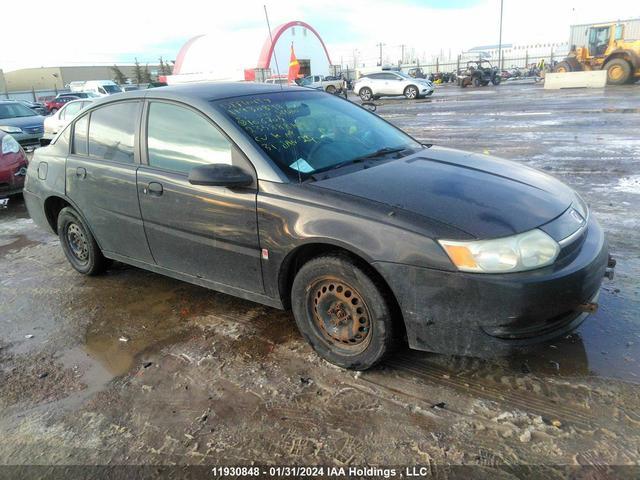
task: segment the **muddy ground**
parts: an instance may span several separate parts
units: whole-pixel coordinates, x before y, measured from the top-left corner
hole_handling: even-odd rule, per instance
[[[550,172],[580,191],[608,232],[611,248],[618,261],[616,279],[603,283],[599,309],[574,334],[520,355],[488,361],[401,350],[380,368],[364,373],[346,372],[319,359],[297,334],[292,315],[120,264],[101,277],[85,278],[67,264],[56,237],[34,227],[19,196],[11,200],[9,208],[0,212],[0,464],[251,464],[422,464],[434,471],[451,464],[497,466],[507,472],[514,465],[596,465],[638,465],[640,453],[640,85],[599,90],[546,91],[532,84],[461,90],[443,85],[432,98],[412,102],[401,99],[380,99],[378,113],[426,142],[503,156]]]

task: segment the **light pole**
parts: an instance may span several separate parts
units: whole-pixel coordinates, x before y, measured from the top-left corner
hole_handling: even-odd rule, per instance
[[[502,34],[503,12],[503,4],[504,0],[500,0],[500,13],[499,34],[499,46],[498,51],[499,49],[498,67],[501,71],[502,69]]]
[[[376,45],[377,46],[379,47],[379,65],[381,68],[383,64],[382,48],[385,44],[384,44],[381,42]]]

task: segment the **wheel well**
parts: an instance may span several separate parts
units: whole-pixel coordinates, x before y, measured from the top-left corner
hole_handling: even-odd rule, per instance
[[[62,198],[54,196],[51,196],[46,199],[44,203],[44,209],[47,220],[52,230],[57,234],[57,219],[59,214],[62,209],[70,205],[67,201]]]
[[[602,64],[604,69],[607,62],[613,59],[619,58],[624,60],[628,62],[632,70],[637,66],[640,67],[640,61],[637,56],[632,53],[634,52],[624,51],[617,51],[619,52],[614,52],[609,55]]]
[[[412,84],[410,84],[405,87],[404,92],[406,92],[408,88],[412,87],[416,89],[418,92],[419,94],[419,89],[416,85]]]
[[[281,267],[279,277],[279,289],[282,302],[286,309],[291,309],[291,290],[295,276],[302,266],[307,262],[318,257],[332,254],[341,255],[347,257],[370,276],[381,289],[383,294],[388,301],[394,318],[400,319],[402,333],[405,334],[405,328],[401,310],[393,292],[382,275],[364,259],[356,254],[344,248],[335,245],[320,243],[314,243],[301,246],[288,254]]]

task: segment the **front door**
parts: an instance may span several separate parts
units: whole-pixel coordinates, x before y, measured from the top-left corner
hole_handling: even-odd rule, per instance
[[[154,263],[146,240],[139,207],[136,183],[136,172],[138,165],[135,152],[135,135],[140,115],[141,101],[112,103],[83,115],[74,124],[72,152],[66,160],[66,194],[75,204],[88,223],[101,249],[106,252],[111,252],[148,263]]]
[[[238,165],[249,173],[254,174],[252,167],[236,148],[206,116],[184,105],[158,101],[150,101],[147,109],[145,163],[138,169],[137,182],[142,216],[149,245],[157,264],[174,271],[253,292],[263,293],[256,211],[257,187],[236,188],[190,185],[187,177],[191,168],[202,164],[229,163]]]
[[[604,56],[608,47],[610,38],[610,26],[603,27],[591,27],[589,35],[589,55],[595,57],[600,57]]]

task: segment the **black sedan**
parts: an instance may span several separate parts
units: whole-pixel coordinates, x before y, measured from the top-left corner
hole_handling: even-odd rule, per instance
[[[510,351],[515,347],[561,335],[575,328],[594,307],[603,275],[613,273],[604,234],[583,200],[570,188],[544,173],[493,157],[422,144],[375,115],[343,99],[308,89],[251,84],[215,84],[176,86],[132,92],[96,101],[55,138],[51,145],[37,150],[28,170],[24,196],[32,219],[59,235],[64,252],[74,269],[89,276],[104,271],[110,258],[278,308],[291,308],[302,335],[322,357],[345,368],[366,369],[383,359],[397,342],[405,339],[411,348],[457,354],[484,355]]]

